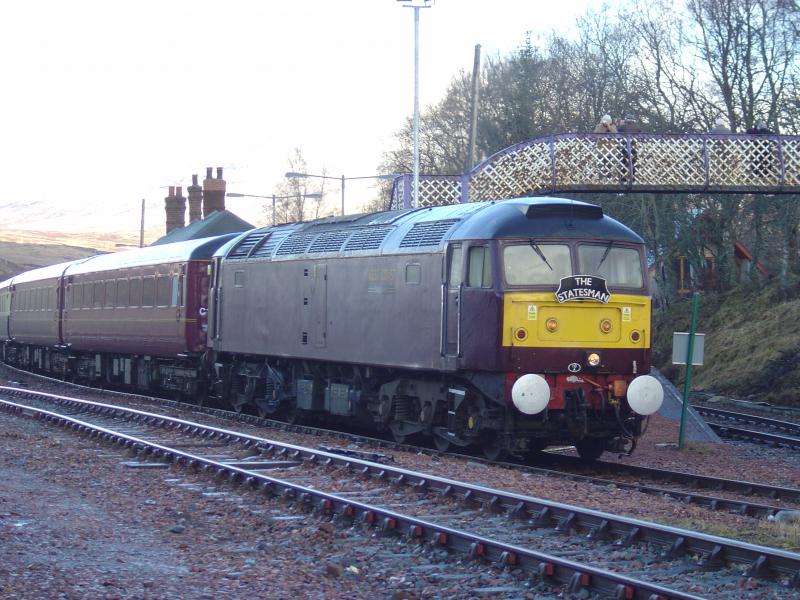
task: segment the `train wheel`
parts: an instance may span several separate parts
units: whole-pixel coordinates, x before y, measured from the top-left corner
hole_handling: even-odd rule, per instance
[[[438,435],[434,435],[433,437],[435,445],[438,451],[442,452],[446,452],[450,450],[451,445],[450,441]]]
[[[495,435],[489,438],[482,444],[481,448],[484,455],[489,461],[498,461],[505,457],[507,453],[505,446],[502,442],[502,440]]]
[[[586,438],[575,443],[576,449],[580,457],[586,460],[596,460],[603,454],[606,444],[606,440],[601,438]]]

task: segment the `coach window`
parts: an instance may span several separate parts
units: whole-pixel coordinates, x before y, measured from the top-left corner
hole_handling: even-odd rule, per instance
[[[129,287],[127,279],[119,279],[117,282],[117,298],[116,307],[127,307],[129,300]]]
[[[492,286],[491,254],[486,246],[474,246],[469,248],[468,259],[468,287],[477,288],[488,288]]]
[[[73,309],[81,309],[83,304],[83,288],[82,284],[77,284],[73,283],[71,287],[73,292],[73,301],[71,307]]]
[[[170,279],[171,283],[171,306],[175,307],[179,306],[179,279],[177,275],[172,275]]]
[[[171,276],[158,276],[156,283],[156,306],[165,307],[170,305],[171,291],[172,286],[171,284]]]
[[[111,308],[115,307],[117,298],[116,297],[116,280],[111,279],[105,282],[105,308]]]
[[[87,309],[91,308],[93,303],[92,301],[93,295],[93,285],[90,281],[82,284],[83,290],[83,297],[82,308]]]
[[[151,276],[142,278],[142,307],[150,307],[154,306],[155,298],[155,278]]]
[[[460,245],[456,246],[452,246],[450,250],[448,270],[448,285],[452,288],[456,288],[460,286],[463,280],[462,275],[462,268],[461,264],[462,260],[462,249]]]
[[[46,301],[45,310],[51,310],[55,308],[55,304],[53,300],[54,298],[54,288],[46,288]]]
[[[104,300],[104,281],[96,281],[93,285],[93,309],[102,308]]]
[[[131,278],[130,283],[130,297],[129,306],[133,307],[137,307],[141,306],[142,292],[142,282],[141,278]]]

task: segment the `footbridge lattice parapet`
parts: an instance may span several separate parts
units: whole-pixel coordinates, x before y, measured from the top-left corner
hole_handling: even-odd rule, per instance
[[[464,175],[442,176],[420,175],[419,180],[419,205],[426,206],[490,200],[565,192],[641,192],[795,194],[800,193],[800,136],[737,134],[561,134],[525,141],[496,153]],[[392,208],[411,208],[413,178],[409,173],[396,177],[392,191]]]

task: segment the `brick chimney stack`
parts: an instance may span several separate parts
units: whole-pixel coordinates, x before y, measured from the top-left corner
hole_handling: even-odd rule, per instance
[[[201,186],[198,183],[198,175],[192,175],[192,184],[188,188],[189,220],[190,224],[202,219],[202,203],[203,195]]]
[[[186,200],[182,195],[182,187],[169,186],[169,195],[165,199],[166,223],[166,233],[168,234],[175,229],[184,227],[185,223],[185,216]]]
[[[226,183],[222,176],[224,170],[220,167],[217,168],[217,177],[215,180],[212,175],[212,167],[207,168],[206,178],[203,182],[203,218],[207,218],[212,212],[225,210],[225,203]]]

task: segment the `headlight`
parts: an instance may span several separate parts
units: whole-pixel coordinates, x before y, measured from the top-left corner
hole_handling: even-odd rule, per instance
[[[611,332],[612,328],[612,323],[610,319],[603,319],[602,321],[601,319],[599,326],[602,333],[607,334]]]
[[[541,412],[546,408],[549,403],[550,397],[550,389],[548,383],[541,375],[533,374],[526,374],[516,380],[512,387],[511,394],[513,404],[524,414],[533,415]]]
[[[660,382],[655,378],[649,375],[642,375],[634,379],[628,387],[627,394],[627,401],[632,410],[639,414],[647,416],[652,414],[658,411],[663,401],[664,391]]]
[[[553,318],[550,318],[546,320],[545,326],[548,331],[552,333],[556,331],[558,328],[558,323],[557,319]]]
[[[592,353],[588,355],[587,360],[588,365],[593,367],[597,367],[601,362],[601,358],[599,354],[595,353]]]

